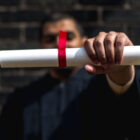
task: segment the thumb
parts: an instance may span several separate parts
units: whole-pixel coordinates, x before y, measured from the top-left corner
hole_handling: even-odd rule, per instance
[[[98,74],[103,74],[107,71],[106,70],[103,66],[99,66],[91,65],[87,64],[89,65],[85,65],[85,69],[88,73],[93,75]]]

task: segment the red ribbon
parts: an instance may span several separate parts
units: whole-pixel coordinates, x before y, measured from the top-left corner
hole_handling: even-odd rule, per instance
[[[59,67],[66,67],[66,44],[67,36],[67,32],[60,31],[59,34],[58,50],[58,55]]]

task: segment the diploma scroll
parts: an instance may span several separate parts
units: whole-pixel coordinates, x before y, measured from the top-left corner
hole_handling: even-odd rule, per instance
[[[1,68],[14,68],[33,67],[58,67],[58,49],[32,49],[30,50],[12,50],[0,51],[0,64]],[[67,67],[83,66],[86,64],[92,63],[90,59],[88,57],[84,49],[85,48],[66,48],[66,59]],[[124,47],[123,61],[121,65],[140,65],[140,46],[127,46],[129,47]]]

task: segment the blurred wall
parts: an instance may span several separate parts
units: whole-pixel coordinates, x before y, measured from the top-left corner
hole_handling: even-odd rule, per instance
[[[127,33],[128,35],[135,44],[140,44],[140,0],[0,0],[0,50],[11,49],[18,49],[39,48],[39,30],[40,22],[45,16],[45,15],[54,11],[59,11],[68,13],[74,16],[83,26],[86,32],[87,36],[91,37],[95,35],[100,31],[108,31],[112,30]],[[26,85],[44,75],[45,69],[36,68],[34,69],[0,69],[0,102],[1,108],[6,98],[16,87],[21,87]]]

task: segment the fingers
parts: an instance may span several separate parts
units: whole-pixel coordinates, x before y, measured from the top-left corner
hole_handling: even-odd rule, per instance
[[[115,63],[117,64],[121,64],[123,57],[123,53],[124,47],[127,43],[128,39],[126,35],[123,33],[118,33],[116,37],[115,43],[114,47],[115,45]]]
[[[87,53],[89,57],[93,62],[94,64],[99,63],[100,63],[104,66],[108,65],[121,64],[123,58],[123,54],[124,46],[128,46],[133,44],[132,43],[127,36],[123,33],[119,33],[111,31],[112,32],[107,33],[103,32],[100,32],[96,37],[92,38],[91,38],[86,41],[84,46]],[[88,72],[95,73],[95,71],[99,70],[99,68],[97,69],[94,68],[96,67],[90,66],[89,65],[85,67]],[[105,71],[102,66],[102,68],[100,68],[100,71]]]
[[[90,39],[86,40],[84,44],[85,48],[86,51],[89,57],[93,62],[93,63],[97,64],[98,62],[97,56],[94,48],[93,47],[94,38],[92,39]]]
[[[85,65],[85,67],[86,71],[90,74],[103,74],[107,72],[110,67],[109,64],[107,69],[106,69],[102,66],[89,65]]]
[[[106,35],[106,33],[104,32],[100,32],[96,38],[95,39],[93,45],[94,48],[98,59],[99,61],[102,65],[106,64],[107,59],[106,58],[105,50],[104,45],[104,39]]]
[[[114,64],[115,60],[115,55],[114,51],[115,51],[114,47],[115,41],[117,34],[116,32],[109,32],[106,36],[104,40],[105,54],[106,52],[107,62],[109,64]]]

